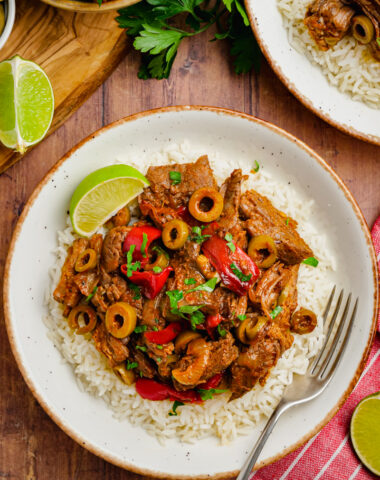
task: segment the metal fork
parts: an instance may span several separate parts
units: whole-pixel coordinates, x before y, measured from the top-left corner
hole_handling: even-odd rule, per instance
[[[309,366],[305,375],[295,375],[293,381],[285,390],[283,396],[268,421],[236,480],[247,480],[265,444],[280,416],[287,410],[292,407],[312,400],[321,394],[330,382],[334,375],[341,361],[351,334],[358,304],[358,297],[356,300],[350,316],[348,315],[351,301],[351,292],[348,296],[342,314],[337,322],[344,294],[343,288],[339,295],[335,308],[328,325],[325,339],[321,349]],[[323,314],[323,323],[326,327],[326,321],[328,317],[335,293],[336,287],[334,286]],[[339,325],[332,339],[330,339],[335,324]],[[349,317],[348,326],[346,324]]]

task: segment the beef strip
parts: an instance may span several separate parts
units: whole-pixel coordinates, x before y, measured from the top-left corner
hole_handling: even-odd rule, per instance
[[[104,354],[107,359],[110,366],[112,368],[121,363],[127,359],[129,355],[129,349],[125,346],[121,340],[114,337],[108,333],[103,323],[104,322],[99,322],[96,328],[92,333],[92,337],[94,341],[96,347],[98,351]]]
[[[180,391],[191,389],[205,382],[217,374],[225,371],[238,357],[239,351],[234,342],[234,337],[228,332],[225,338],[215,341],[206,342],[209,350],[208,360],[204,371],[199,381],[193,385],[185,385],[181,384],[174,379],[173,378],[173,383],[176,389]],[[181,358],[176,367],[182,370],[186,370],[190,365],[190,369],[193,362],[193,357],[190,355],[186,355]]]
[[[239,207],[241,195],[241,185],[245,177],[243,177],[241,169],[235,169],[232,173],[225,181],[221,187],[220,192],[224,198],[224,206],[222,214],[218,222],[221,229],[222,236],[224,237],[226,233],[232,233],[235,242],[244,250],[247,246],[247,237],[246,232],[243,227],[243,224],[239,217]]]
[[[88,247],[88,239],[81,238],[74,241],[72,246],[69,247],[65,262],[62,268],[60,280],[53,294],[55,300],[69,307],[73,307],[77,305],[81,297],[81,292],[74,280],[74,276],[76,275],[75,264],[78,258]]]
[[[232,366],[231,371],[232,377],[230,386],[232,393],[231,399],[237,398],[252,389],[258,380],[263,386],[272,368],[277,362],[283,351],[291,346],[293,338],[289,331],[282,329],[275,321],[270,321],[262,328],[253,344],[248,347],[243,347],[239,356]]]
[[[351,24],[351,20],[356,11],[341,0],[316,0],[308,7],[304,21],[308,29],[310,34],[320,49],[325,51],[342,39],[347,32]]]
[[[258,380],[263,386],[272,368],[277,362],[282,353],[292,345],[293,337],[290,332],[290,319],[297,305],[297,280],[299,265],[285,266],[277,262],[272,268],[266,271],[256,287],[256,293],[259,304],[268,317],[267,323],[259,332],[255,340],[247,347],[243,347],[238,358],[231,368],[232,378],[231,382],[232,398],[237,398],[252,388]],[[270,310],[277,302],[279,294],[284,288],[286,293],[281,303],[282,311],[273,319],[269,316]]]
[[[296,222],[293,220],[287,222],[287,218],[285,214],[276,209],[266,197],[259,194],[253,190],[244,193],[241,198],[240,207],[240,213],[246,220],[245,225],[248,231],[251,236],[264,235],[269,235],[274,241],[277,247],[279,259],[288,264],[294,264],[299,263],[304,259],[313,255],[312,251],[300,236],[295,228]]]
[[[250,294],[250,298],[253,304],[263,312],[269,319],[271,312],[278,303],[279,296],[285,288],[286,295],[293,299],[292,306],[297,304],[297,291],[296,287],[299,265],[286,266],[280,262],[276,262],[272,267],[265,271],[258,281],[253,290]]]
[[[138,365],[138,369],[144,377],[149,378],[154,378],[156,375],[156,369],[153,363],[143,352],[138,350],[134,350],[132,354],[134,361],[136,361]]]
[[[101,259],[101,264],[107,273],[117,270],[120,265],[125,262],[125,258],[122,251],[122,246],[127,234],[131,229],[132,227],[120,226],[112,229],[106,234],[103,244]]]
[[[212,187],[217,189],[217,185],[211,168],[207,156],[202,156],[195,163],[181,164],[176,164],[149,168],[146,176],[150,184],[139,197],[139,203],[140,209],[143,215],[149,215],[153,221],[158,227],[162,227],[166,223],[174,218],[178,218],[177,210],[182,206],[187,206],[190,196],[198,189],[204,187]],[[181,182],[175,185],[170,178],[170,171],[180,172],[181,176]]]
[[[239,315],[245,315],[247,308],[247,296],[240,296],[228,289],[223,287],[217,287],[214,291],[214,297],[217,301],[219,312],[225,320],[231,321],[230,327],[232,327],[234,319]]]

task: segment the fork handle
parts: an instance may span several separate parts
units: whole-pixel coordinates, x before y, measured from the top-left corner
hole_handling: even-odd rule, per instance
[[[279,418],[284,411],[287,410],[288,406],[283,400],[281,400],[269,419],[264,429],[252,450],[249,455],[240,472],[236,480],[247,480],[266,442]]]

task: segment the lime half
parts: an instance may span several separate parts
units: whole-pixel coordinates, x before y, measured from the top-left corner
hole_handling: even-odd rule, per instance
[[[377,475],[380,475],[380,391],[366,397],[359,403],[355,409],[351,419],[350,430],[351,438],[354,449],[362,463],[372,472]]]
[[[49,79],[43,70],[35,63],[16,56],[0,63],[0,140],[6,147],[13,148],[22,153],[26,152],[27,147],[35,144],[44,138],[51,123],[54,111],[54,95]]]
[[[93,172],[83,179],[76,189],[71,199],[70,208],[70,217],[74,229],[79,235],[86,236],[90,236],[102,225],[118,211],[135,198],[142,192],[144,187],[149,185],[148,180],[136,169],[127,165],[114,165],[102,168]]]

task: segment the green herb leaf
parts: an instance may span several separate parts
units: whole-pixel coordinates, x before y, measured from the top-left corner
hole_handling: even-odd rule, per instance
[[[196,226],[192,228],[192,232],[193,234],[191,238],[191,240],[199,244],[203,243],[207,238],[211,237],[211,235],[202,235],[202,228],[198,226]]]
[[[232,234],[228,233],[224,237],[227,242],[227,245],[232,252],[234,252],[236,251],[236,247],[234,243],[233,244],[233,239]]]
[[[285,222],[286,225],[289,225],[289,218],[287,218]]]
[[[185,285],[191,285],[196,284],[196,280],[193,278],[188,278],[184,280]]]
[[[158,331],[158,327],[157,326],[153,326],[152,329],[154,331]]]
[[[178,302],[183,299],[183,292],[179,290],[174,290],[170,291],[167,291],[166,294],[169,298],[171,310],[178,310]]]
[[[177,171],[170,171],[169,173],[169,177],[173,185],[176,185],[181,183],[181,173]]]
[[[154,266],[156,267],[153,267],[153,272],[157,274],[162,272],[162,268],[158,266]]]
[[[221,337],[225,337],[227,333],[227,331],[221,327],[221,324],[218,324],[217,329],[218,332]]]
[[[282,307],[280,306],[278,306],[274,308],[270,313],[271,318],[274,319],[275,319],[282,310]]]
[[[213,388],[209,389],[198,389],[198,391],[200,395],[202,400],[205,401],[211,399],[212,399],[214,394],[218,394],[227,392],[229,390],[223,389],[216,389]]]
[[[156,344],[156,348],[160,350],[164,349],[163,348],[163,346],[159,344]]]
[[[244,321],[247,317],[247,315],[241,314],[242,315],[237,315],[237,317],[240,321]]]
[[[254,165],[255,165],[253,169],[253,170],[256,174],[259,170],[260,168],[260,166],[257,160],[255,160]]]
[[[147,350],[147,347],[146,346],[142,346],[136,345],[136,350],[140,350],[144,352],[148,351]]]
[[[94,296],[98,289],[98,286],[95,286],[92,292],[86,297],[85,302],[86,303],[88,303]]]
[[[131,370],[138,367],[138,363],[136,362],[129,362],[129,360],[127,360],[127,370]]]
[[[380,48],[380,37],[377,37],[376,40],[377,43]]]
[[[179,406],[183,406],[184,404],[183,402],[175,400],[173,404],[172,409],[169,413],[168,415],[171,416],[178,416],[177,409]]]
[[[196,326],[201,324],[204,323],[205,317],[204,315],[200,310],[196,311],[190,316],[190,321],[192,330],[196,330]]]
[[[147,326],[145,325],[138,325],[140,326],[136,326],[134,330],[134,333],[141,333],[146,331],[147,330]]]
[[[247,282],[251,279],[252,275],[253,274],[246,275],[237,267],[235,263],[230,264],[230,266],[233,273],[243,282]]]
[[[102,6],[102,1],[104,0],[97,0],[97,2],[100,8],[101,4]]]
[[[314,257],[310,257],[302,261],[302,263],[310,266],[317,267],[319,263],[319,261]]]
[[[201,291],[212,292],[215,288],[216,285],[218,281],[218,279],[217,277],[213,277],[204,283],[197,286],[184,292],[185,294],[197,291]]]
[[[128,286],[131,290],[135,292],[135,294],[133,298],[133,300],[137,300],[141,298],[142,297],[140,288],[136,285],[130,282],[129,281]]]
[[[146,258],[147,254],[146,253],[146,247],[148,239],[148,237],[146,233],[144,232],[142,236],[143,238],[141,246],[141,252],[144,258]]]
[[[127,277],[131,277],[133,272],[136,271],[141,268],[141,262],[137,261],[133,263],[132,261],[133,257],[133,253],[137,245],[133,244],[132,244],[129,249],[126,256],[127,256]]]

